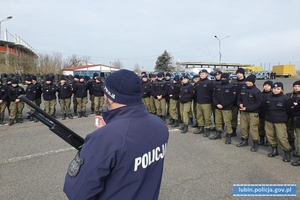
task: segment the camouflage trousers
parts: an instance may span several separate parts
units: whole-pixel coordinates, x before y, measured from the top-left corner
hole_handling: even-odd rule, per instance
[[[71,98],[66,98],[68,99],[59,99],[59,103],[61,108],[61,113],[62,115],[67,114],[71,114]]]
[[[9,108],[10,112],[9,119],[13,119],[12,120],[19,118],[22,118],[22,112],[24,108],[24,102],[21,101],[17,103],[15,102],[10,102],[10,106]]]

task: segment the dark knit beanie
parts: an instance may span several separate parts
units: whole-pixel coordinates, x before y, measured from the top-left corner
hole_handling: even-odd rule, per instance
[[[265,81],[263,85],[263,86],[267,84],[271,86],[272,88],[273,82],[274,81],[267,80],[269,81]]]
[[[188,76],[183,76],[183,79],[190,79],[190,77]]]
[[[13,79],[9,77],[9,78],[6,79],[6,82],[11,82]]]
[[[216,75],[222,74],[222,71],[219,71],[219,70],[215,72],[215,76]]]
[[[239,73],[243,73],[241,74],[245,75],[245,70],[242,68],[238,68],[236,72],[236,74]]]
[[[47,81],[51,81],[54,80],[50,77],[47,77],[46,80]]]
[[[147,75],[143,75],[142,78],[147,78],[148,79]]]
[[[246,81],[250,82],[255,83],[256,77],[255,75],[248,75],[250,76],[246,77],[245,82],[248,82]]]
[[[193,79],[196,78],[200,78],[200,76],[199,75],[195,75],[194,74]]]
[[[221,76],[221,80],[223,78],[228,79],[229,78],[229,74],[227,73],[222,73]]]
[[[98,74],[98,73],[93,73],[93,78],[100,76]]]
[[[63,77],[59,80],[67,80],[65,79],[67,78]]]
[[[161,72],[157,74],[157,77],[160,78],[164,77],[164,74]]]
[[[18,84],[20,82],[16,79],[13,79],[12,82],[12,84]]]
[[[168,71],[166,74],[166,76],[172,77],[171,76],[171,75]]]
[[[203,69],[199,71],[199,75],[201,73],[207,73],[209,72],[205,69]]]
[[[102,78],[98,76],[96,79],[96,80],[101,81],[103,81],[100,79]]]
[[[103,90],[106,96],[111,100],[118,103],[128,105],[134,104],[142,102],[142,85],[139,77],[133,72],[128,70],[123,69],[118,71],[117,71],[108,76],[105,81]]]
[[[176,82],[180,81],[180,79],[178,75],[176,75],[175,74],[174,79]]]
[[[31,82],[32,80],[32,78],[31,77],[27,77],[26,80],[27,81]]]
[[[272,86],[272,88],[279,87],[281,87],[283,90],[283,83],[281,82],[275,82]]]
[[[293,83],[293,86],[298,85],[300,85],[300,80],[296,81]]]
[[[37,81],[37,78],[34,74],[32,77],[32,81],[33,80]]]

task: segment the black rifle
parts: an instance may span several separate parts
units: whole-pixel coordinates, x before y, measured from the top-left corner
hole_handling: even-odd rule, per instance
[[[49,127],[49,129],[57,135],[76,149],[79,150],[81,149],[84,142],[84,139],[80,136],[58,121],[53,117],[44,111],[39,107],[23,95],[22,95],[18,97],[20,99],[31,107],[30,116],[31,116],[35,118],[44,124]]]

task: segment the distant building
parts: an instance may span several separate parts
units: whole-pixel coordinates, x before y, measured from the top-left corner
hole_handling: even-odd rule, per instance
[[[85,65],[81,66],[69,67],[63,69],[63,75],[67,75],[66,76],[70,75],[74,76],[75,75],[88,76],[92,78],[94,73],[98,73],[100,77],[105,79],[108,75],[115,71],[121,70],[118,68],[101,64],[93,64],[91,65]]]

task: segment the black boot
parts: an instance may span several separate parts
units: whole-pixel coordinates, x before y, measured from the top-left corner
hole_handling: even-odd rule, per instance
[[[72,114],[68,114],[68,118],[70,119],[74,119],[73,118]]]
[[[285,154],[283,160],[285,162],[290,162],[291,160],[291,151],[284,151]]]
[[[198,126],[198,125],[197,121],[192,125],[190,126],[193,128],[199,127]]]
[[[78,118],[81,118],[83,114],[83,112],[78,112]]]
[[[199,134],[204,133],[204,126],[199,126],[201,127],[197,127],[197,129],[192,133],[196,134]]]
[[[210,133],[210,128],[205,128],[204,131],[203,137],[209,137]]]
[[[188,124],[188,125],[192,125],[193,123],[193,118],[190,118]]]
[[[270,146],[269,141],[268,143],[267,137],[264,137],[265,142],[264,145],[265,146]]]
[[[9,119],[9,124],[7,125],[12,126],[14,124],[14,120],[13,119]]]
[[[216,131],[215,135],[214,135],[208,138],[211,140],[221,139],[221,136],[222,132],[220,131]]]
[[[174,125],[175,121],[174,119],[170,118],[170,119],[167,125]]]
[[[172,127],[179,127],[179,125],[178,120],[175,120],[173,125],[170,126]]]
[[[188,130],[188,125],[184,125],[181,131],[181,133],[186,133]]]
[[[258,141],[257,140],[253,140],[253,145],[251,149],[252,152],[257,152],[258,150]]]
[[[90,114],[94,114],[94,112],[95,114],[94,109],[92,109]]]
[[[17,121],[19,123],[23,123],[23,119],[22,118],[18,118]]]
[[[216,127],[212,127],[211,126],[210,131],[216,131]]]
[[[232,131],[231,137],[236,137],[237,136],[236,129],[238,128],[232,128],[233,132]]]
[[[3,120],[4,119],[0,119],[0,125],[4,125]]]
[[[289,142],[289,143],[292,149],[291,150],[291,151],[295,151],[296,149],[294,140],[290,141]]]
[[[89,116],[85,113],[87,112],[82,112],[82,116],[87,117]]]
[[[272,152],[267,155],[270,157],[274,157],[279,155],[277,146],[273,147],[272,148]]]
[[[300,158],[296,161],[291,163],[291,165],[296,166],[300,166]]]
[[[258,142],[258,145],[264,145],[264,138],[265,140],[264,136],[260,136],[260,138]]]
[[[231,134],[226,133],[228,134],[226,134],[226,139],[225,144],[231,144]]]
[[[77,110],[74,110],[74,116],[78,116]]]
[[[248,139],[246,139],[242,138],[242,139],[241,143],[240,143],[235,146],[240,147],[248,146]]]

